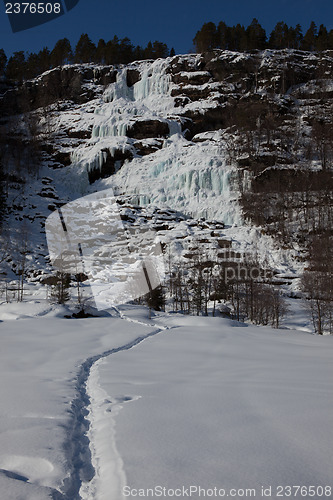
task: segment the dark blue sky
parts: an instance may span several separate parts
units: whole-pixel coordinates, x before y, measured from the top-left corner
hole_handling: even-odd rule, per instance
[[[87,33],[95,43],[101,38],[108,40],[116,34],[120,38],[128,36],[135,45],[145,45],[150,41],[158,40],[167,43],[169,48],[174,47],[177,53],[185,53],[191,50],[193,37],[204,22],[212,21],[216,23],[223,19],[229,26],[239,23],[247,26],[255,16],[269,34],[277,22],[283,20],[289,25],[301,24],[305,33],[312,19],[319,25],[323,23],[329,29],[333,29],[333,0],[178,0],[121,0],[80,0],[77,6],[61,17],[45,24],[19,33],[12,33],[9,21],[5,12],[4,3],[0,4],[0,46],[9,56],[14,51],[21,50],[36,52],[46,46],[51,50],[58,39],[68,37],[74,47],[82,33]]]

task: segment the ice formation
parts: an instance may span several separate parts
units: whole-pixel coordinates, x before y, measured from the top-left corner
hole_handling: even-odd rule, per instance
[[[218,146],[211,143],[194,144],[190,147],[185,139],[180,136],[174,136],[169,139],[166,147],[152,155],[154,159],[136,158],[122,167],[110,180],[117,194],[125,194],[132,193],[144,195],[144,204],[151,203],[158,206],[175,209],[192,216],[223,220],[226,225],[241,224],[241,215],[238,202],[239,193],[236,168],[227,165],[224,157]]]
[[[96,101],[91,139],[88,143],[78,148],[72,155],[72,164],[86,179],[90,170],[101,169],[107,157],[107,149],[113,157],[116,150],[133,149],[133,140],[126,136],[134,123],[139,120],[145,121],[158,120],[168,124],[169,136],[165,138],[162,149],[144,157],[137,156],[127,162],[110,178],[100,181],[98,188],[112,187],[116,194],[137,194],[141,204],[151,203],[181,211],[192,216],[219,219],[230,225],[241,224],[240,210],[237,201],[239,193],[235,168],[227,163],[220,132],[214,132],[210,135],[219,134],[218,141],[209,139],[196,143],[185,140],[183,136],[180,117],[175,116],[179,111],[174,104],[174,99],[171,95],[172,85],[171,76],[166,71],[169,59],[153,61],[134,62],[133,69],[139,72],[140,80],[130,87],[126,84],[128,67],[119,68],[116,82],[109,85],[103,94],[103,98]],[[81,179],[82,185],[87,186],[88,182]],[[202,106],[208,105],[203,101]]]

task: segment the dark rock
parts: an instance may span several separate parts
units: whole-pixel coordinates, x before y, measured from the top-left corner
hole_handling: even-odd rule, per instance
[[[127,131],[127,136],[131,138],[140,139],[150,138],[155,137],[167,137],[169,134],[169,127],[168,123],[158,120],[141,120],[134,123]]]
[[[205,66],[205,61],[203,56],[202,56],[198,59],[195,61],[195,65],[189,63],[188,59],[186,59],[181,56],[178,56],[174,57],[170,66],[169,72],[174,74],[182,72],[186,72],[201,71],[206,69]]]
[[[54,191],[49,189],[44,189],[39,193],[38,194],[39,196],[47,198],[55,199],[55,200],[59,199],[55,192]]]
[[[112,67],[107,66],[109,67],[100,67],[95,69],[94,72],[94,79],[95,83],[105,86],[107,86],[111,84],[116,82],[118,72]]]
[[[133,223],[137,220],[136,219],[126,214],[121,214],[120,217],[122,221]]]
[[[202,55],[205,62],[205,70],[211,74],[216,81],[234,81],[240,78],[240,76],[244,76],[254,74],[256,69],[255,63],[255,59],[247,54],[242,57],[241,58],[239,53],[230,53],[230,57],[224,58],[226,57],[220,58],[221,52],[219,51],[215,51],[211,52],[207,52]]]
[[[52,154],[54,150],[54,146],[51,144],[42,142],[40,145],[40,150],[48,154]]]
[[[107,156],[101,168],[102,169],[94,169],[89,171],[88,175],[90,184],[101,178],[106,178],[112,176],[116,171],[116,162],[120,164],[119,169],[126,160],[130,160],[133,158],[133,154],[128,150],[123,151],[121,150],[115,150],[113,157],[108,149],[103,149],[102,152],[105,152]]]
[[[67,135],[69,138],[88,139],[91,137],[91,130],[73,130],[71,129],[67,131]]]
[[[105,85],[114,81],[116,77],[116,73],[111,66],[106,66],[94,71],[94,68],[88,65],[75,65],[71,66],[59,67],[45,73],[37,79],[25,82],[21,85],[6,92],[0,101],[0,115],[5,116],[30,111],[38,108],[47,106],[61,100],[71,100],[75,103],[80,104],[87,102],[95,96],[95,92],[91,89],[84,86],[85,81],[94,81],[96,85]]]
[[[72,318],[79,319],[83,319],[88,318],[99,317],[92,314],[85,312],[84,309],[82,309],[77,313],[73,313],[72,316]],[[67,319],[70,319],[71,317],[71,316],[66,315],[68,316],[63,316]]]
[[[211,80],[211,76],[209,72],[193,73],[193,69],[192,72],[183,72],[177,73],[172,75],[172,81],[177,84],[194,85],[202,85],[209,82]]]
[[[174,88],[171,93],[172,96],[175,97],[177,96],[186,97],[192,102],[206,99],[210,97],[212,93],[216,91],[216,89],[212,89],[209,87],[207,87],[203,89],[197,86],[189,86],[187,87],[182,87]]]
[[[166,231],[170,229],[170,226],[166,224],[158,224],[160,225],[155,225],[153,226],[155,231],[162,231],[160,230]]]
[[[181,95],[181,96],[176,97],[174,101],[175,107],[183,107],[192,101],[191,100],[189,97]]]
[[[41,278],[40,281],[41,284],[49,286],[55,286],[58,284],[59,278],[55,276],[49,276],[47,277]]]
[[[127,72],[126,76],[127,84],[128,87],[131,87],[141,79],[141,75],[139,71],[134,69],[128,69]]]
[[[41,184],[47,185],[51,183],[52,183],[52,179],[48,177],[43,177],[41,181],[43,183]]]
[[[229,248],[233,245],[232,244],[231,240],[221,239],[220,239],[217,241],[219,248]]]
[[[228,123],[229,114],[227,108],[218,107],[216,108],[211,108],[205,109],[203,113],[196,111],[187,111],[182,115],[189,119],[186,123],[186,127],[189,131],[192,137],[197,134],[203,132],[221,129],[226,127]]]
[[[236,159],[238,166],[246,168],[255,172],[259,172],[264,170],[268,167],[275,166],[279,162],[284,163],[284,159],[278,159],[277,155],[271,154],[265,154],[267,155],[250,156],[243,158]]]
[[[55,162],[59,163],[62,167],[69,166],[71,163],[71,156],[69,152],[65,152],[57,151],[52,157]]]
[[[135,148],[137,152],[140,156],[143,156],[151,154],[155,152],[160,149],[161,149],[163,142],[164,141],[156,141],[152,144],[137,141],[134,145]]]

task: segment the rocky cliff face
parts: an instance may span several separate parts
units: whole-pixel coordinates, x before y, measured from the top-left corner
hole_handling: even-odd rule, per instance
[[[69,100],[76,104],[81,104],[88,101],[93,98],[98,91],[98,86],[103,87],[115,81],[116,77],[116,70],[111,66],[95,67],[76,65],[56,68],[31,81],[24,82],[21,86],[7,90],[3,93],[1,101],[1,114],[4,116],[32,111],[39,108],[48,106],[62,100]],[[89,87],[88,82],[93,82],[96,88],[95,92],[89,91]]]
[[[331,80],[333,68],[333,51],[325,51],[319,55],[295,50],[279,50],[253,51],[249,53],[241,53],[218,50],[200,55],[178,56],[168,59],[164,65],[164,70],[170,77],[172,83],[171,96],[175,98],[175,106],[185,109],[179,114],[192,117],[187,104],[209,99],[220,106],[227,102],[230,106],[249,93],[269,96],[280,95],[298,95],[301,90],[303,97],[309,96],[325,98],[332,97],[333,89],[328,89],[317,92],[306,92],[304,85],[315,80],[325,82]],[[117,81],[117,76],[124,67],[86,65],[69,65],[49,71],[34,80],[25,82],[19,87],[5,91],[0,102],[2,116],[31,111],[64,100],[69,100],[76,104],[83,104],[101,95],[107,86]],[[143,63],[133,63],[128,66],[126,73],[126,84],[130,89],[141,80]],[[220,129],[220,121],[215,124]],[[153,67],[154,63],[148,63]],[[205,126],[210,127],[208,122]]]
[[[220,51],[198,55],[177,56],[163,60],[137,62],[118,67],[87,65],[76,65],[57,68],[17,88],[8,90],[1,96],[2,155],[16,198],[19,191],[21,213],[12,208],[12,217],[22,222],[26,219],[36,223],[34,195],[43,192],[42,208],[38,211],[44,219],[57,205],[93,191],[112,187],[117,196],[134,196],[141,205],[153,205],[178,211],[186,217],[215,219],[231,229],[230,237],[236,238],[237,231],[232,229],[246,226],[246,217],[254,220],[258,214],[252,212],[258,203],[258,194],[282,191],[296,192],[299,178],[304,178],[304,171],[322,170],[325,155],[325,185],[331,185],[331,141],[331,126],[333,86],[333,54],[329,51],[319,54],[290,50],[274,51],[243,53]],[[260,222],[269,229],[275,208],[270,203],[271,195],[262,208]],[[320,138],[319,122],[325,129]],[[45,181],[53,189],[45,192]],[[308,174],[309,183],[313,182],[314,174]],[[25,184],[24,193],[17,188]]]

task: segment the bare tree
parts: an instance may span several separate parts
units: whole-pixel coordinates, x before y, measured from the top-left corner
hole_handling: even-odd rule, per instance
[[[332,160],[333,152],[333,128],[332,124],[328,123],[323,119],[314,121],[312,129],[312,135],[316,148],[323,170],[327,170],[330,166]]]
[[[316,333],[320,335],[327,333],[333,334],[333,261],[332,238],[327,233],[319,238],[314,238],[309,250],[309,266],[304,272],[302,278],[302,284],[306,299],[306,304],[311,313],[313,325]]]

